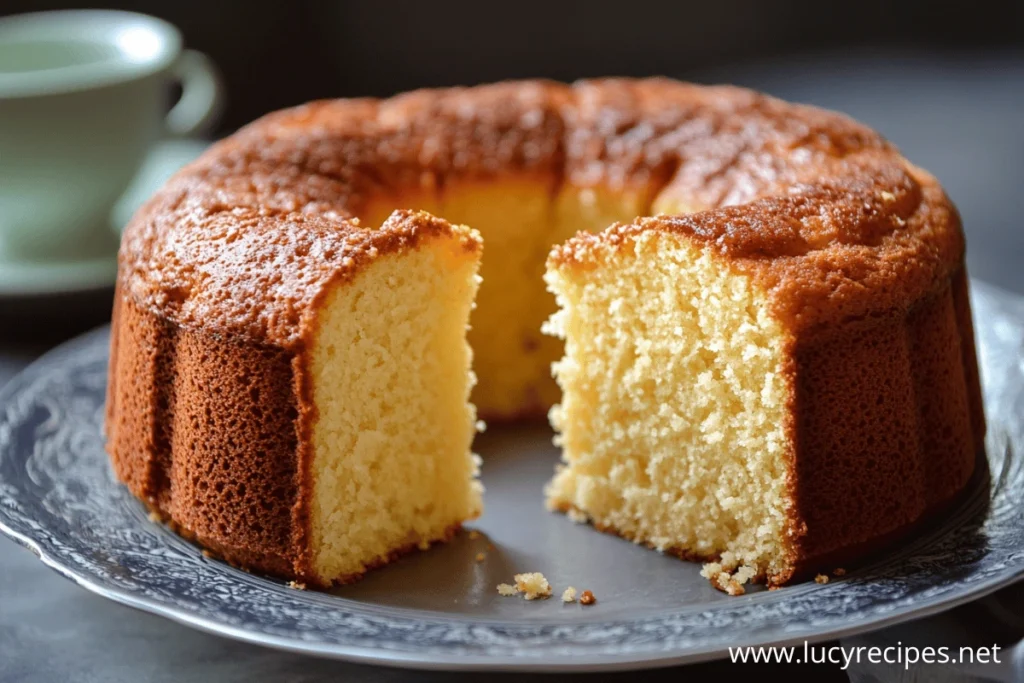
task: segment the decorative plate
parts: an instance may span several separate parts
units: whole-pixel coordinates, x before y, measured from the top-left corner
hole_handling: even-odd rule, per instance
[[[583,670],[650,667],[725,656],[729,646],[786,644],[837,638],[941,611],[1004,586],[1024,575],[1024,469],[1019,452],[1024,438],[1024,300],[982,283],[974,283],[974,304],[989,426],[987,464],[957,507],[913,540],[825,585],[810,582],[774,591],[754,590],[741,597],[724,596],[699,577],[699,566],[634,546],[543,510],[541,489],[558,457],[546,429],[494,430],[480,438],[487,511],[474,526],[480,534],[463,533],[452,542],[370,573],[362,582],[327,593],[298,590],[276,580],[251,575],[204,556],[199,549],[147,518],[146,511],[112,476],[101,437],[108,329],[96,330],[47,354],[0,392],[0,529],[38,554],[47,565],[86,588],[111,599],[221,635],[281,649],[394,666],[447,669]],[[543,571],[556,589],[552,600],[529,601],[498,596],[495,586],[522,571]],[[562,604],[557,595],[568,585],[594,591],[596,605]]]

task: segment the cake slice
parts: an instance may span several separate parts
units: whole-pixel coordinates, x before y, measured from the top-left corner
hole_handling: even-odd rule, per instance
[[[483,509],[475,455],[469,453],[475,428],[475,412],[468,399],[473,380],[470,349],[466,340],[469,316],[479,282],[478,271],[482,243],[475,231],[453,225],[448,233],[422,239],[417,247],[381,255],[349,282],[330,291],[318,313],[319,323],[310,359],[313,395],[317,416],[312,433],[313,461],[311,512],[313,572],[324,581],[345,582],[405,551],[448,539],[464,521],[477,517]]]
[[[172,260],[189,251],[197,234],[221,236],[208,261],[160,280],[178,283],[175,320],[155,316],[143,271],[132,286],[121,280],[116,308],[106,432],[115,470],[132,491],[178,530],[230,562],[318,586],[348,582],[402,554],[446,539],[482,510],[477,458],[470,451],[477,418],[468,397],[473,381],[466,331],[477,288],[482,242],[477,232],[421,212],[395,211],[380,228],[300,216],[256,217],[242,233],[223,227],[241,214],[195,214],[203,224],[187,225],[152,247]],[[259,285],[236,291],[229,289],[241,271]]]
[[[550,412],[564,460],[546,491],[548,506],[606,531],[687,559],[710,561],[703,574],[720,588],[738,592],[752,578],[777,586],[817,568],[834,568],[877,547],[951,499],[969,479],[981,437],[972,432],[968,384],[974,366],[970,338],[957,321],[955,301],[964,284],[962,269],[923,297],[870,299],[840,285],[838,265],[858,245],[819,239],[817,249],[773,259],[746,248],[739,209],[647,218],[595,234],[581,233],[550,253],[545,278],[560,307],[545,329],[566,341],[565,357],[553,366],[564,397]],[[825,307],[803,293],[808,273],[829,272],[836,272],[834,289],[818,289],[832,304]],[[761,203],[762,221],[784,223],[772,213],[774,205]],[[811,197],[796,209],[818,211]],[[853,303],[867,307],[853,314]]]

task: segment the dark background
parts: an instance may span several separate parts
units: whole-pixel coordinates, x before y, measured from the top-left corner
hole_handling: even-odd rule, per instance
[[[552,0],[351,1],[339,0],[111,0],[107,6],[160,16],[181,28],[187,46],[206,52],[223,71],[228,105],[213,134],[223,136],[266,112],[318,98],[387,95],[419,87],[472,84],[510,78],[544,77],[567,81],[585,77],[665,75],[703,83],[728,82],[763,90],[780,97],[844,111],[883,132],[914,162],[936,174],[961,210],[969,242],[968,265],[972,275],[1024,295],[1024,47],[1024,0],[945,2],[941,0],[861,0],[855,3],[812,0],[638,0],[575,2]],[[0,0],[0,14],[95,6],[90,0]]]
[[[218,132],[225,133],[268,111],[316,98],[388,94],[419,87],[478,83],[508,78],[543,77],[565,80],[591,76],[657,74],[712,81],[711,69],[786,55],[847,49],[954,53],[979,49],[1008,49],[1024,45],[1024,1],[1001,0],[967,2],[862,0],[853,4],[823,0],[621,0],[617,2],[560,2],[556,0],[444,1],[240,0],[114,0],[101,5],[160,16],[180,27],[188,46],[207,52],[222,69],[228,89],[228,106]],[[0,0],[0,15],[39,10],[96,7],[95,1]]]

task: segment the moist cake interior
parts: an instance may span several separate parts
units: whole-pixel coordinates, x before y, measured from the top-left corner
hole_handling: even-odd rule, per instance
[[[479,380],[471,398],[479,414],[491,423],[528,418],[542,419],[561,394],[552,376],[551,364],[561,357],[564,343],[540,330],[555,310],[555,300],[544,283],[545,261],[552,247],[581,231],[598,232],[619,221],[629,221],[651,210],[651,192],[646,188],[623,188],[620,192],[601,188],[554,187],[555,179],[518,177],[446,186],[440,197],[419,195],[379,199],[369,204],[361,216],[364,224],[377,227],[395,208],[431,211],[454,224],[464,224],[478,231],[485,244],[480,273],[482,279],[472,315],[468,339],[473,352],[473,368]]]
[[[652,235],[639,241],[634,252],[610,255],[606,267],[570,275],[554,271],[545,276],[545,260],[551,249],[581,231],[598,232],[651,211],[651,193],[569,188],[555,194],[545,183],[516,180],[448,189],[440,201],[426,203],[448,221],[467,224],[481,233],[486,248],[481,267],[482,281],[468,333],[476,373],[489,380],[475,400],[478,411],[499,420],[542,414],[550,407],[555,430],[575,435],[585,443],[562,443],[572,468],[562,467],[547,489],[548,505],[618,534],[691,559],[721,558],[728,567],[758,567],[777,574],[784,565],[781,540],[787,513],[785,446],[785,392],[779,370],[782,359],[781,329],[768,314],[766,298],[747,278],[681,240]],[[370,224],[393,207],[381,202],[365,220]],[[353,382],[371,358],[349,362]],[[562,386],[572,388],[560,406],[553,370]],[[331,459],[341,461],[351,445],[346,442]]]
[[[646,233],[626,249],[607,244],[593,267],[550,269],[546,279],[558,296],[560,309],[546,329],[567,341],[566,357],[555,365],[558,382],[567,390],[562,403],[551,411],[569,466],[560,468],[547,490],[549,505],[619,534],[692,559],[721,558],[728,567],[749,566],[777,574],[783,567],[784,551],[780,544],[787,517],[786,393],[782,375],[782,330],[769,314],[764,295],[746,276],[733,272],[714,255],[670,234]]]
[[[476,418],[472,405],[467,402],[472,380],[471,353],[465,341],[466,326],[478,282],[476,253],[468,253],[459,240],[434,239],[409,252],[381,255],[351,282],[333,288],[320,312],[319,330],[312,354],[313,393],[318,412],[313,435],[312,544],[315,574],[344,582],[399,553],[449,538],[463,521],[480,515],[482,489],[475,479],[477,464],[470,451]]]

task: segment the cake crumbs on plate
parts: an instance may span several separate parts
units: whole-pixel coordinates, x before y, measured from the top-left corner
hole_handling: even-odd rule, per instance
[[[526,600],[533,600],[539,598],[546,598],[550,596],[552,592],[551,585],[541,572],[528,572],[515,575],[516,588],[523,593]]]
[[[846,570],[843,568],[836,568],[833,572],[834,576],[838,577],[842,577],[846,574]]]
[[[507,597],[517,595],[519,591],[516,586],[505,583],[502,583],[497,585],[497,592],[502,596]]]
[[[743,565],[731,571],[725,568],[721,563],[711,562],[703,565],[700,574],[709,580],[713,587],[732,596],[739,596],[745,594],[744,584],[753,581],[757,575],[757,570],[747,565]]]
[[[202,556],[208,559],[213,559],[215,558],[214,554],[210,551],[206,549],[202,549]]]
[[[475,561],[479,563],[484,561],[486,557],[485,553],[481,552],[477,553],[475,557]]]
[[[579,601],[581,605],[590,605],[595,604],[597,600],[593,593],[589,590],[584,590],[581,595]]]
[[[163,518],[156,510],[150,510],[147,516],[150,522],[157,524],[163,523]]]
[[[475,529],[471,529],[468,533],[469,540],[475,540],[479,539],[481,535],[479,531]]]
[[[571,507],[567,513],[568,518],[573,522],[577,524],[587,524],[590,519],[588,514]]]
[[[290,580],[287,585],[291,588],[299,590],[306,590],[307,586],[305,583],[293,580]]]
[[[821,584],[827,584],[829,581],[829,577],[824,574],[818,574],[814,579],[816,583]]]
[[[561,600],[565,603],[569,603],[576,602],[576,596],[577,590],[572,586],[568,586],[562,594]]]

